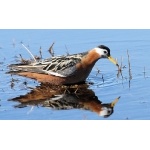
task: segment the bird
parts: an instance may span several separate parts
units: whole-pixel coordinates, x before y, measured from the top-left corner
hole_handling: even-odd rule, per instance
[[[119,66],[117,62],[110,54],[110,50],[107,46],[103,45],[100,45],[96,47],[89,50],[85,52],[75,54],[51,57],[43,60],[27,62],[28,63],[23,63],[13,64],[9,65],[10,70],[9,73],[11,74],[15,74],[29,78],[34,79],[42,83],[49,83],[53,85],[68,85],[77,84],[85,82],[95,64],[98,60],[102,58],[106,58],[108,59],[117,66]]]
[[[89,92],[88,94],[78,97],[74,94],[68,94],[60,95],[57,97],[56,98],[47,100],[43,102],[43,107],[48,107],[52,108],[56,110],[64,110],[77,109],[88,110],[92,112],[94,112],[100,116],[106,118],[113,114],[114,110],[114,106],[116,105],[120,98],[120,96],[113,100],[112,102],[108,103],[102,103],[102,102],[98,100],[97,96],[90,97]],[[85,98],[82,97],[84,96]]]
[[[77,109],[89,111],[97,114],[98,116],[106,118],[113,114],[114,110],[114,109],[120,98],[120,96],[110,102],[101,102],[103,101],[99,100],[99,97],[95,95],[95,93],[92,89],[88,88],[90,86],[86,84],[82,84],[78,86],[80,86],[77,93],[74,93],[75,88],[74,86],[70,87],[69,86],[68,92],[65,92],[64,94],[65,87],[62,88],[62,87],[50,85],[48,84],[41,84],[33,89],[33,90],[24,95],[21,95],[17,97],[8,100],[11,101],[16,101],[20,103],[16,103],[18,104],[13,107],[17,108],[21,108],[29,106],[39,106],[52,109],[53,110],[66,110]]]

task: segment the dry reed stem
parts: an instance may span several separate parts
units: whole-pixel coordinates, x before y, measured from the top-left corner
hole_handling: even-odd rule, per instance
[[[129,89],[130,89],[132,77],[131,68],[130,57],[127,49],[128,62],[128,64],[129,70],[128,68],[129,74]]]
[[[42,58],[42,50],[41,45],[39,50],[40,56],[41,60]]]
[[[48,50],[52,57],[54,57],[54,53],[53,46],[55,43],[53,42],[49,49],[50,50]]]
[[[22,45],[27,51],[31,56],[35,62],[37,62],[34,56],[28,48],[22,43],[21,42]]]
[[[133,79],[132,78],[131,67],[130,61],[130,57],[127,49],[128,62],[129,72],[129,80]]]

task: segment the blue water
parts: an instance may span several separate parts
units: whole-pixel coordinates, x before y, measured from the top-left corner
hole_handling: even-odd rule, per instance
[[[81,119],[98,120],[102,119],[119,120],[129,119],[133,120],[142,119],[150,119],[150,99],[149,101],[150,94],[149,90],[150,80],[150,58],[149,60],[150,52],[150,30],[79,30],[74,30],[0,30],[0,119],[32,119],[30,120],[39,119]],[[39,55],[39,48],[42,47],[42,53],[44,58],[50,57],[48,50],[51,44],[55,41],[54,48],[55,55],[65,55],[67,51],[71,54],[85,51],[95,47],[101,44],[108,46],[111,50],[111,55],[118,60],[118,62],[123,64],[125,67],[122,72],[123,78],[121,76],[117,79],[117,68],[107,60],[100,60],[97,62],[87,80],[94,83],[88,88],[93,90],[98,99],[105,103],[110,102],[117,97],[122,96],[114,109],[114,113],[110,117],[106,118],[100,117],[95,113],[88,110],[77,109],[65,110],[55,110],[38,106],[30,106],[22,108],[14,108],[15,105],[19,104],[19,102],[8,101],[10,99],[22,95],[24,95],[31,90],[29,87],[35,88],[39,83],[33,80],[17,76],[13,76],[4,73],[8,71],[7,65],[14,63],[19,59],[19,54],[20,54],[27,59],[31,57],[21,45],[21,41],[31,50],[34,55]],[[127,49],[130,57],[132,79],[129,81],[129,73]],[[12,78],[16,80],[13,87],[10,86]],[[25,82],[29,84],[27,88],[23,83]],[[97,69],[100,69],[100,74],[97,74]],[[101,79],[103,74],[104,81]]]

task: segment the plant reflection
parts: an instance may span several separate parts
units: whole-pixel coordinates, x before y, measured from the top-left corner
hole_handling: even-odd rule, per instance
[[[67,109],[65,110],[74,109],[79,109],[88,110],[94,112],[100,116],[107,117],[109,117],[114,111],[114,107],[115,105],[118,101],[120,97],[117,98],[113,101],[109,103],[102,103],[91,89],[88,89],[88,85],[86,84],[77,85],[71,86],[54,86],[46,84],[41,84],[41,86],[39,86],[34,89],[29,93],[28,93],[25,95],[21,96],[11,99],[11,100],[20,102],[21,103],[17,105],[14,107],[20,108],[25,107],[29,105],[36,106],[34,105],[45,107],[49,107],[56,110],[60,110]]]

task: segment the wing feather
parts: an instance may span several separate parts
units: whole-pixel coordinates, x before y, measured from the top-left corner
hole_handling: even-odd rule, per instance
[[[49,74],[57,76],[64,77],[70,76],[74,74],[76,70],[76,64],[80,62],[81,62],[82,58],[89,52],[85,52],[83,53],[77,54],[65,56],[60,56],[54,57],[41,61],[28,64],[14,64],[9,66],[11,69],[11,71],[16,72],[14,71],[18,72],[16,71],[22,72],[20,71],[33,72],[40,73]]]

